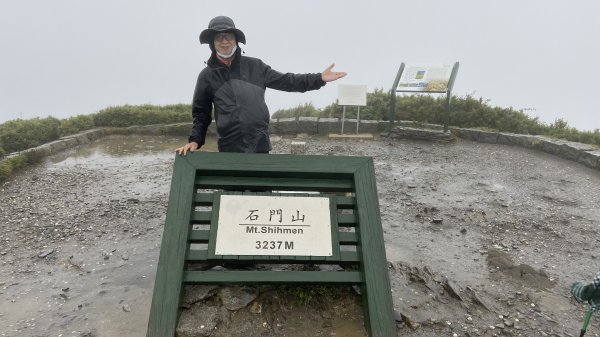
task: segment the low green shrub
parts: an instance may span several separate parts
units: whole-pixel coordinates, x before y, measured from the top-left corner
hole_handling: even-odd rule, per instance
[[[517,110],[511,107],[507,108],[490,106],[486,100],[468,95],[464,96],[453,96],[451,102],[451,109],[449,115],[449,125],[465,128],[484,128],[490,130],[520,134],[545,135],[557,138],[600,146],[600,130],[588,131],[582,131],[569,127],[565,120],[560,119],[549,125],[540,121],[538,117],[531,117],[522,110]],[[444,124],[444,118],[446,98],[441,96],[435,97],[427,95],[411,95],[396,97],[394,120],[398,121],[405,120],[421,123]],[[360,119],[365,120],[388,120],[390,93],[379,88],[372,92],[367,94],[367,105],[360,108]],[[318,112],[310,111],[311,116],[317,115],[321,117],[342,117],[342,107],[333,102]],[[277,110],[274,114],[277,118],[297,117],[299,111],[306,110],[307,103],[294,108]],[[358,110],[356,107],[349,107],[346,112],[346,118],[356,118]]]
[[[93,115],[79,115],[77,116],[62,120],[59,129],[59,135],[62,137],[69,135],[75,134],[83,131],[92,129],[95,127]]]
[[[15,172],[20,169],[24,168],[28,163],[26,156],[22,155],[12,157],[0,160],[0,184],[6,180]]]
[[[170,123],[191,122],[191,105],[178,104],[176,105],[159,106],[151,105],[144,105],[136,106],[130,105],[111,107],[104,109],[93,115],[94,125],[97,127],[126,127],[136,125],[169,124]]]
[[[279,110],[275,112],[272,116],[272,118],[280,118],[279,114],[283,116],[281,118],[304,117],[319,117],[321,111],[312,105],[312,103],[304,103],[306,104],[301,104],[296,107],[284,110]]]
[[[8,153],[19,151],[29,148],[38,146],[45,143],[58,139],[60,134],[59,129],[61,122],[57,118],[51,117],[45,118],[35,118],[27,120],[23,120],[19,119],[6,122],[0,125],[0,146]]]

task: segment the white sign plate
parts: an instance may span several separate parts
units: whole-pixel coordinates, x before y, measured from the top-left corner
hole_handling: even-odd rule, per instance
[[[396,89],[397,91],[412,92],[423,92],[421,91],[444,93],[447,91],[448,85],[454,64],[410,64],[405,66]]]
[[[221,195],[220,201],[217,232],[215,246],[215,255],[286,255],[309,256],[332,256],[331,219],[329,198],[321,197],[269,196],[236,195]]]
[[[338,85],[338,105],[344,106],[367,106],[367,85]]]

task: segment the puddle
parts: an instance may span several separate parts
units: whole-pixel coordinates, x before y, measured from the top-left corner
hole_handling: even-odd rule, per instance
[[[166,158],[174,157],[175,149],[183,145],[185,141],[180,137],[142,136],[111,135],[98,140],[88,145],[80,146],[53,156],[49,157],[46,162],[48,169],[67,169],[72,167],[83,166],[92,169],[103,168],[109,166],[121,166],[128,163],[152,163],[158,160],[162,161]],[[217,145],[216,138],[212,137],[207,137],[206,144],[202,147],[202,151],[217,152]]]

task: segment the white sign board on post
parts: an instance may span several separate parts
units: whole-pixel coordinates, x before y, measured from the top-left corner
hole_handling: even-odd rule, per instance
[[[454,64],[409,64],[405,66],[398,84],[396,91],[409,92],[421,92],[444,93],[447,91]]]
[[[326,197],[264,196],[243,195],[221,195],[220,200],[215,249],[215,255],[276,255],[309,256],[332,256],[332,236],[330,206],[330,200]]]
[[[347,106],[367,106],[367,85],[338,85],[338,105]]]
[[[357,106],[358,108],[357,114],[356,133],[358,133],[360,117],[360,106],[367,106],[367,85],[338,85],[338,105],[343,106],[343,110],[341,130],[341,134],[345,133],[344,132],[345,110],[346,106]]]

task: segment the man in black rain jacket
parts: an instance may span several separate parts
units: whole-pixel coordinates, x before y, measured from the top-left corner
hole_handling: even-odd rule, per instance
[[[198,77],[192,104],[193,129],[187,144],[175,150],[180,154],[184,155],[201,147],[205,141],[207,129],[212,120],[211,114],[214,106],[218,137],[218,151],[227,152],[268,153],[271,149],[268,131],[270,116],[264,98],[266,88],[292,92],[302,92],[319,89],[326,83],[344,77],[346,72],[332,72],[333,64],[321,73],[305,74],[280,73],[256,58],[242,56],[238,43],[246,43],[244,32],[235,28],[233,20],[222,15],[211,20],[207,29],[200,34],[200,43],[208,43],[213,53]]]

